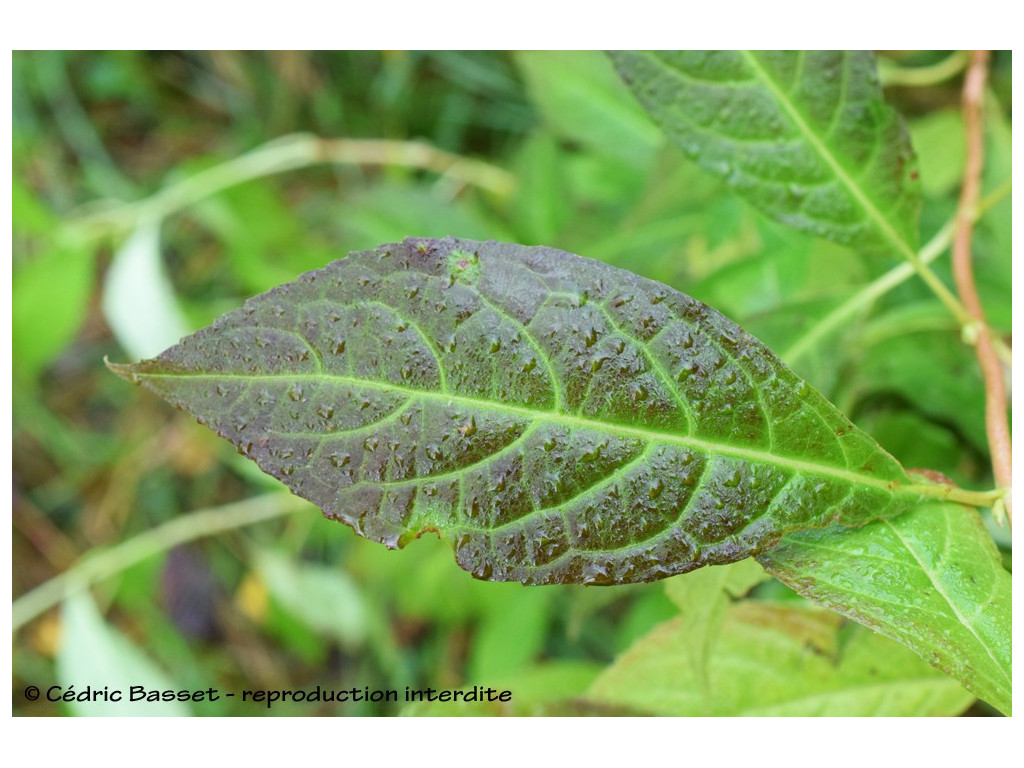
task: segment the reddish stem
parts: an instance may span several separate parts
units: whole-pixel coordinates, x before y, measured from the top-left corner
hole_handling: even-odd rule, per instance
[[[986,426],[996,485],[1009,491],[1012,483],[1011,442],[1007,419],[1007,399],[1002,367],[994,347],[993,340],[975,284],[971,256],[974,214],[980,196],[981,178],[984,162],[984,142],[982,111],[989,55],[989,51],[973,51],[962,94],[966,139],[966,160],[955,236],[952,251],[954,277],[961,301],[974,322],[977,336],[975,346],[986,389]],[[1010,500],[1008,494],[1005,501],[1008,516],[1012,519]]]

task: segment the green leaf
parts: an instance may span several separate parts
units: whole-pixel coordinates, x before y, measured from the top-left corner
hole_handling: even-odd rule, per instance
[[[86,244],[58,241],[50,244],[37,257],[16,264],[14,268],[12,295],[12,354],[15,378],[32,385],[35,377],[50,365],[72,340],[84,320],[94,284],[94,258]]]
[[[106,276],[103,298],[104,315],[115,336],[125,349],[135,355],[149,355],[186,334],[189,326],[176,297],[174,289],[163,265],[160,250],[160,221],[141,224],[121,246],[115,255]]]
[[[12,228],[15,233],[41,235],[52,233],[58,225],[55,217],[45,204],[36,197],[30,187],[17,176],[13,176],[12,181]]]
[[[731,564],[703,569],[694,573],[677,576],[665,582],[666,593],[680,610],[688,629],[684,640],[690,645],[688,654],[694,665],[694,677],[703,690],[709,690],[708,666],[713,649],[732,598],[741,597],[760,582],[769,578],[762,567],[752,558]]]
[[[664,141],[660,131],[619,78],[607,56],[595,51],[521,51],[514,54],[514,58],[543,126],[558,138],[562,145],[558,166],[570,201],[578,200],[584,209],[602,208],[605,218],[619,218],[631,210],[629,203],[642,189],[655,163],[657,151]]]
[[[681,52],[618,52],[611,55],[621,75],[671,138],[702,167],[720,177],[768,215],[793,227],[855,247],[914,259],[918,240],[919,185],[913,151],[901,119],[884,101],[870,52],[685,51]]]
[[[647,167],[653,160],[655,150],[661,141],[657,128],[631,98],[605,57],[593,51],[522,51],[515,54],[515,60],[544,121],[560,135],[602,156],[622,161],[635,169]]]
[[[147,693],[155,691],[177,691],[179,687],[173,684],[137,646],[105,623],[88,592],[81,592],[69,597],[63,604],[61,615],[61,639],[56,661],[57,669],[57,685],[61,686],[61,694],[71,693],[82,694],[88,686],[94,691],[106,689],[122,692],[122,701],[104,701],[103,697],[88,697],[96,700],[69,701],[68,706],[72,714],[80,716],[186,716],[190,714],[188,707],[179,701],[129,701],[131,686],[142,686]]]
[[[869,716],[956,715],[968,707],[973,698],[954,682],[891,641],[858,628],[851,637],[840,636],[840,617],[824,610],[744,601],[730,607],[709,661],[709,688],[705,691],[695,677],[693,625],[685,616],[665,623],[635,644],[597,679],[585,695],[587,701],[628,707],[645,713],[684,716]]]
[[[609,593],[613,599],[619,595],[622,589],[639,589],[623,601],[626,606],[626,613],[620,616],[617,612],[608,611],[591,622],[587,629],[591,635],[598,635],[603,642],[607,626],[611,625],[614,643],[601,644],[601,650],[618,653],[626,649],[635,641],[661,623],[678,615],[679,609],[667,596],[664,590],[646,589],[646,585],[625,585],[617,589],[605,590],[586,590],[585,594],[594,595]],[[583,623],[587,617],[586,609],[591,607],[577,600],[571,605],[566,622],[566,634],[572,637],[583,637]],[[702,573],[702,569],[692,573]],[[750,559],[739,562],[752,562]],[[592,610],[601,608],[597,605]]]
[[[962,683],[967,689],[1007,714],[1011,711],[1011,580],[988,533],[976,512],[953,503],[928,504],[898,519],[880,521],[856,530],[831,529],[798,533],[785,537],[781,545],[759,559],[771,574],[804,595],[903,644]]]
[[[963,119],[959,111],[948,109],[929,113],[909,125],[912,142],[920,160],[922,190],[925,196],[938,198],[951,193],[958,187],[963,174],[965,153]]]
[[[927,496],[954,494],[948,486],[914,484],[896,462],[758,342],[723,316],[682,293],[607,265],[556,250],[453,239],[406,241],[355,254],[252,300],[152,360],[111,369],[197,416],[288,487],[365,536],[395,548],[429,531],[454,543],[459,564],[479,578],[536,584],[567,582],[606,584],[653,580],[707,565],[739,560],[773,547],[786,532],[838,523],[855,526],[910,510]]]
[[[361,646],[367,638],[369,621],[362,594],[347,574],[334,568],[312,563],[298,563],[283,554],[270,550],[261,550],[255,557],[256,566],[271,595],[282,607],[309,627],[323,636],[338,640],[346,649],[352,650]]]
[[[491,585],[492,591],[483,617],[477,628],[467,664],[467,681],[483,683],[512,675],[529,666],[540,654],[548,634],[551,599],[556,596],[548,590],[532,590],[517,584]]]
[[[269,178],[238,185],[204,200],[196,206],[195,215],[222,241],[224,259],[238,283],[246,292],[263,291],[293,276],[296,272],[311,268],[324,261],[318,257],[316,239],[307,235],[307,228],[276,186]]]
[[[539,132],[529,137],[515,158],[513,167],[518,180],[513,206],[519,237],[524,241],[534,243],[553,242],[572,217],[574,209],[565,176],[567,169],[566,154],[561,151],[557,141],[546,132]]]
[[[984,451],[987,445],[984,398],[978,395],[985,389],[972,348],[961,342],[960,334],[949,326],[948,315],[932,302],[922,307],[904,305],[883,314],[866,328],[857,343],[864,349],[856,358],[857,366],[849,381],[862,396],[873,394],[896,394],[932,419],[954,425],[971,444]]]

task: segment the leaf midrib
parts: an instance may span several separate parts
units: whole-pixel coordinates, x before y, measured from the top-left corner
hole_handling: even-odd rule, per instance
[[[973,623],[966,618],[945,588],[940,578],[940,574],[926,564],[896,526],[885,520],[886,524],[932,583],[936,591],[947,603],[961,625],[967,629],[985,651],[1008,685],[1012,682],[1002,662],[997,658],[993,649],[979,634]],[[949,526],[948,518],[944,518],[946,525],[946,539],[948,547]]]
[[[867,196],[831,151],[807,123],[797,106],[779,86],[751,51],[744,50],[739,52],[747,62],[754,74],[772,94],[781,107],[785,110],[794,125],[805,139],[831,169],[841,183],[862,208],[868,217],[905,258],[912,262],[917,261],[916,253]]]
[[[350,386],[383,390],[414,397],[461,404],[470,407],[507,413],[531,419],[542,419],[555,424],[626,436],[652,442],[671,443],[711,454],[718,454],[747,461],[770,464],[791,469],[796,472],[828,477],[879,489],[891,494],[902,493],[940,497],[945,497],[942,486],[903,484],[897,481],[886,481],[848,470],[730,444],[610,422],[462,395],[413,388],[391,383],[336,374],[317,373],[303,374],[155,373],[143,373],[132,371],[131,375],[137,382],[146,379],[204,379],[217,380],[315,382],[334,381]]]

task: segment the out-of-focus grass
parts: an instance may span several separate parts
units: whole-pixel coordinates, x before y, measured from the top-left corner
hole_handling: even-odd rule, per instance
[[[609,261],[707,300],[779,350],[890,265],[791,233],[764,220],[669,148],[599,53],[150,53],[128,52],[14,54],[14,466],[14,593],[21,596],[83,559],[190,513],[261,496],[280,487],[190,419],[107,373],[102,359],[125,360],[175,326],[196,329],[250,296],[357,249],[410,236],[460,236],[550,245]],[[79,602],[35,617],[15,634],[14,688],[48,687],[81,672],[60,643],[95,642],[94,660],[125,644],[168,686],[199,689],[452,687],[541,675],[535,665],[571,665],[562,695],[575,695],[586,677],[675,610],[660,586],[538,589],[477,582],[456,567],[447,545],[427,538],[393,554],[306,509],[195,541],[141,560],[88,591],[100,613]],[[910,282],[804,357],[798,368],[911,466],[929,466],[969,485],[987,482],[981,412],[964,402],[962,388],[978,387],[970,350],[947,343],[953,331],[930,309],[928,291]],[[330,139],[419,142],[445,161],[404,163],[363,155],[262,175],[191,201],[162,218],[135,277],[118,288],[110,266],[153,211],[133,204],[295,133]],[[926,236],[954,209],[958,171],[943,149],[959,140],[954,83],[893,90],[922,149]],[[995,325],[1009,330],[1009,202],[984,218],[978,232],[979,280]],[[353,703],[343,705],[281,704],[272,714],[394,714],[392,705]],[[990,156],[1009,158],[1009,123],[997,104],[989,122]],[[225,700],[185,708],[196,714],[264,714],[267,710]],[[87,713],[90,708],[15,699],[19,714]],[[510,181],[491,185],[445,165],[457,157]],[[995,90],[1009,103],[1008,57],[996,57]],[[912,368],[892,369],[885,361],[911,354],[921,357]],[[878,324],[918,334],[895,342]],[[987,189],[1000,182],[998,159],[987,170]],[[927,394],[921,384],[954,382]]]

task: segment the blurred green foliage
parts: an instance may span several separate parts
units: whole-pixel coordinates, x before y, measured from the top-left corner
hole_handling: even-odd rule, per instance
[[[839,304],[894,264],[790,231],[765,219],[670,147],[600,54],[449,52],[151,52],[16,52],[13,57],[14,151],[13,216],[14,594],[19,596],[87,556],[188,512],[245,499],[279,487],[205,429],[108,373],[101,360],[130,358],[117,310],[141,305],[146,327],[170,328],[169,312],[195,330],[248,297],[350,252],[410,236],[457,236],[549,245],[600,259],[668,284],[716,307],[780,353]],[[110,670],[101,685],[128,678],[176,688],[262,689],[505,686],[520,692],[519,712],[567,712],[547,703],[574,699],[636,639],[680,613],[661,584],[606,588],[534,588],[477,582],[456,567],[447,544],[424,538],[396,555],[309,511],[192,543],[146,560],[27,625],[15,634],[14,689]],[[968,487],[990,487],[981,384],[972,352],[933,295],[915,279],[899,286],[796,361],[795,368],[909,467],[928,467]],[[515,181],[505,194],[433,171],[380,163],[319,164],[234,185],[163,220],[146,275],[115,288],[110,266],[139,222],[125,205],[276,139],[299,131],[326,138],[422,140],[436,149],[484,161]],[[938,230],[955,210],[963,161],[958,76],[923,87],[895,86],[886,95],[907,116],[924,184],[923,240]],[[977,278],[991,323],[1007,337],[1011,326],[1009,197],[984,214],[974,241]],[[1010,54],[996,53],[987,112],[985,194],[1010,179]],[[265,710],[235,699],[206,704],[174,704],[169,710],[205,714],[397,714],[402,705],[282,703]],[[18,699],[16,714],[99,714],[102,708]],[[754,599],[803,605],[789,590],[772,581],[755,588]],[[888,58],[892,66],[933,64],[944,54],[918,52]]]

